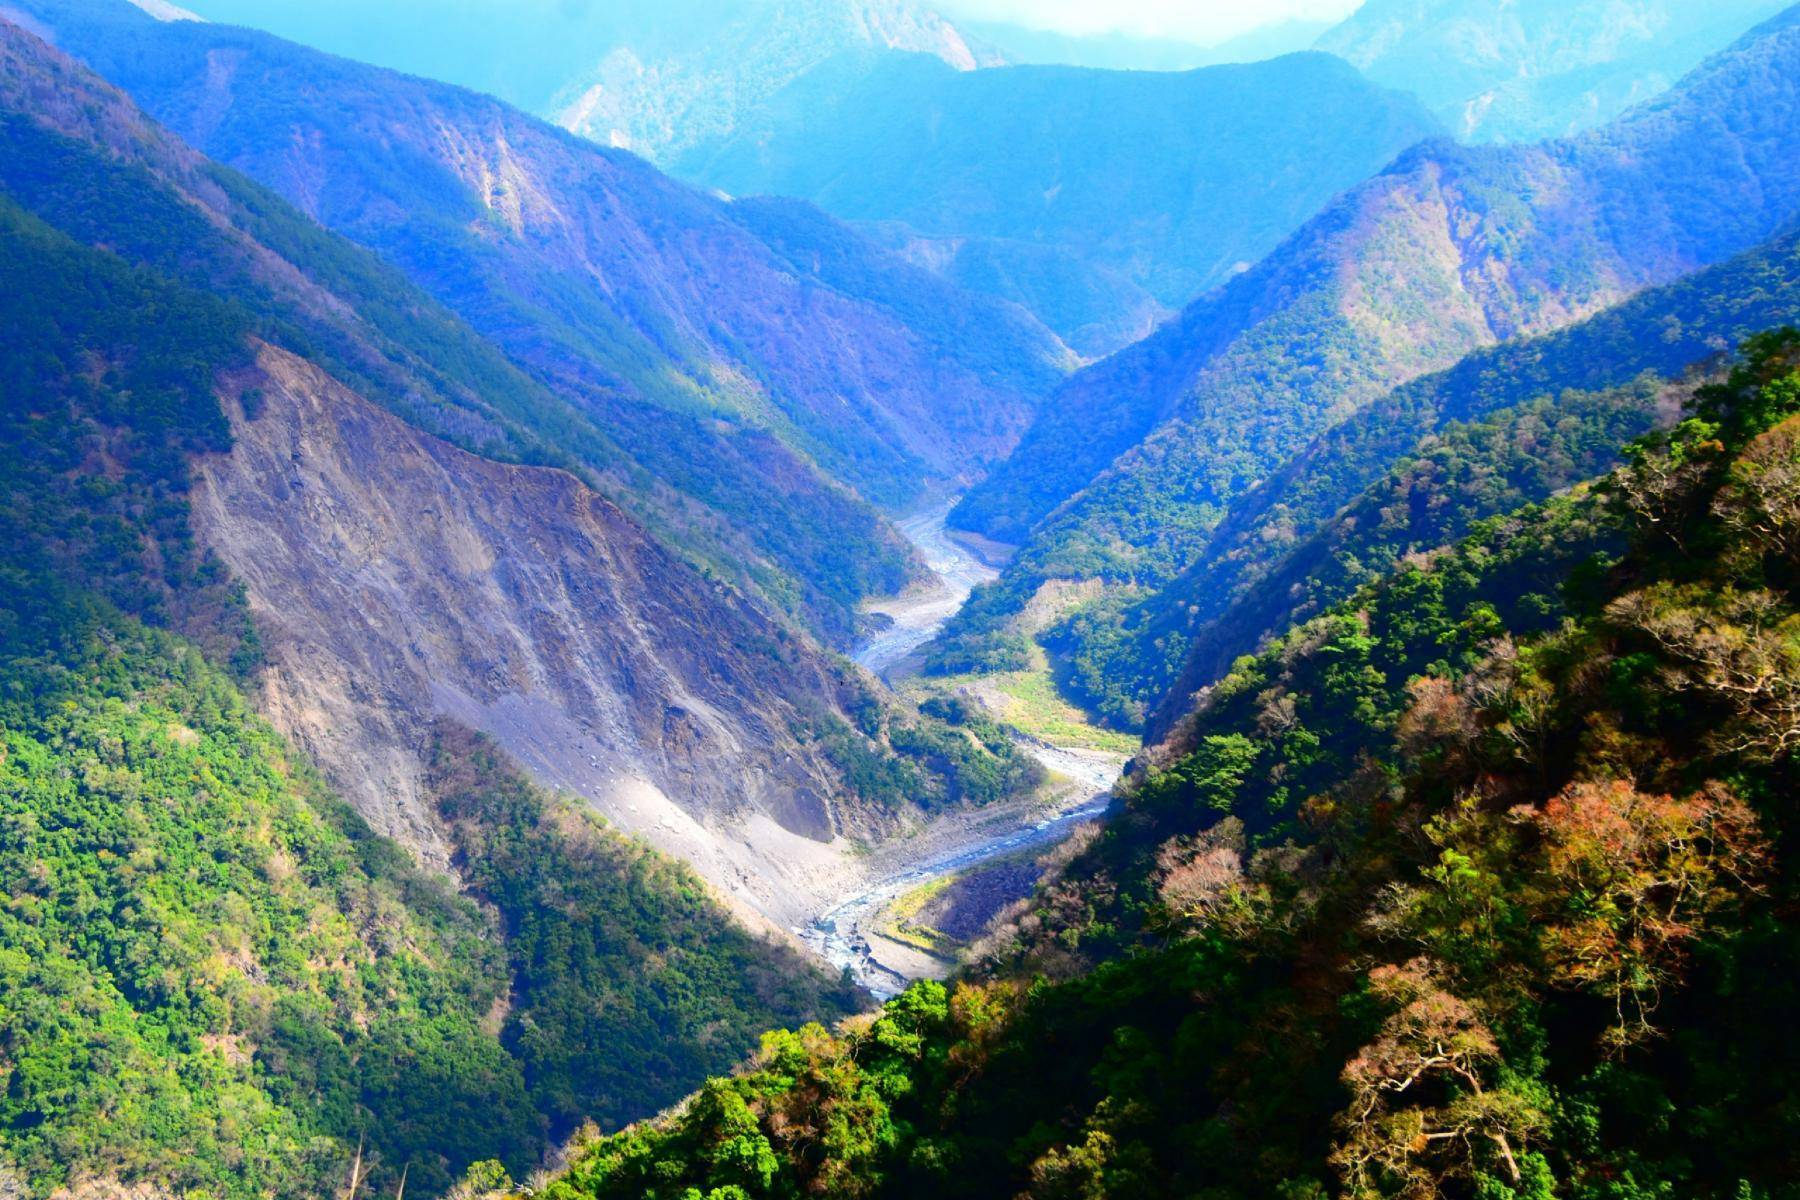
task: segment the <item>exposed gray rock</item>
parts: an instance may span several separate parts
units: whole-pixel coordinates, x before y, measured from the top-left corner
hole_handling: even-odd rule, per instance
[[[830,843],[848,828],[873,832],[881,820],[851,804],[828,763],[792,733],[810,717],[840,710],[838,668],[769,620],[734,590],[702,577],[654,541],[617,507],[562,471],[497,464],[422,434],[286,352],[263,346],[256,368],[226,382],[235,449],[199,462],[193,498],[196,531],[245,585],[269,647],[263,706],[376,826],[440,864],[448,860],[444,840],[421,784],[421,761],[433,719],[445,715],[488,733],[544,781],[587,797],[613,820],[690,859],[727,894],[783,921],[806,884],[809,854],[775,864],[765,848],[780,842],[784,861],[796,842]],[[251,419],[239,398],[252,387],[261,394]]]

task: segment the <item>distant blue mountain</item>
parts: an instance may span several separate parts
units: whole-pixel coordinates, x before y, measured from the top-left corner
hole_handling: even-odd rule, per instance
[[[1704,59],[1785,6],[1782,0],[1611,0],[1607,3],[1572,3],[1568,0],[1368,0],[1355,13],[1320,38],[1316,47],[1346,58],[1378,82],[1415,92],[1458,136],[1480,141],[1530,140],[1573,133],[1602,124],[1629,107],[1661,92]]]
[[[1343,62],[1321,54],[1300,54],[1256,64],[1163,74],[1035,65],[960,72],[927,55],[843,56],[810,72],[741,119],[731,136],[704,142],[670,159],[671,170],[733,194],[785,194],[809,199],[841,218],[883,224],[883,237],[964,284],[1019,300],[1085,353],[1104,352],[1146,333],[1157,319],[1258,259],[1338,192],[1361,181],[1438,126],[1413,99],[1371,85]]]
[[[906,0],[494,0],[200,0],[189,6],[205,18],[257,27],[322,50],[487,92],[606,144],[626,147],[657,161],[699,140],[728,134],[743,113],[822,61],[847,52],[917,52],[934,55],[959,70],[999,62],[998,56],[967,39],[947,19]]]

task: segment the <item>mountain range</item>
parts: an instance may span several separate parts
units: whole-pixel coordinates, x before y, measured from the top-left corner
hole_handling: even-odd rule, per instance
[[[907,504],[928,484],[961,477],[1009,449],[1040,399],[1060,378],[1068,356],[1056,339],[1021,311],[964,294],[793,205],[728,205],[666,178],[633,156],[594,147],[488,98],[340,60],[251,31],[194,22],[160,22],[113,0],[30,3],[15,5],[68,50],[91,62],[191,144],[281,193],[308,215],[373,249],[498,344],[593,426],[590,446],[576,451],[589,469],[633,481],[612,489],[669,536],[841,645],[850,636],[850,609],[861,596],[892,589],[907,576],[905,555],[867,506]]]
[[[1588,129],[1651,97],[1780,6],[1771,0],[1702,7],[1653,0],[1594,8],[1551,5],[1528,13],[1486,3],[1370,3],[1319,35],[1315,48],[1357,66],[1361,75],[1298,62],[1259,61],[1305,47],[1307,38],[1285,26],[1207,51],[1132,56],[1128,40],[1027,37],[1012,29],[988,30],[1018,63],[1132,68],[1057,74],[1011,69],[977,22],[959,22],[909,4],[816,0],[803,6],[693,0],[652,11],[601,6],[461,4],[429,39],[405,35],[423,17],[404,5],[241,5],[211,0],[203,16],[246,23],[500,96],[605,145],[629,147],[684,178],[737,195],[775,194],[808,198],[960,285],[1021,303],[1084,355],[1099,356],[1134,341],[1207,289],[1259,259],[1325,201],[1440,127],[1466,139],[1518,141]],[[1362,79],[1417,95],[1442,126],[1399,99],[1361,93]],[[1246,64],[1241,71],[1173,78],[1219,62]]]
[[[1259,259],[1329,199],[1377,170],[1403,149],[1438,131],[1432,119],[1412,99],[1372,87],[1339,59],[1309,54],[1185,72],[1106,71],[1057,66],[1002,67],[962,73],[926,55],[889,55],[873,67],[854,59],[819,66],[742,118],[728,137],[704,139],[667,160],[673,172],[736,195],[775,194],[805,197],[841,218],[876,227],[881,239],[972,289],[1017,300],[1085,354],[1101,354],[1146,335],[1162,317]]]
[[[1376,81],[1417,94],[1458,138],[1480,141],[1525,141],[1572,134],[1601,124],[1665,90],[1709,55],[1725,48],[1746,30],[1786,7],[1777,0],[1736,0],[1701,5],[1674,0],[1633,0],[1591,5],[1495,0],[1369,0],[1338,25],[1322,34],[1314,47],[1346,59]]]
[[[931,54],[964,71],[999,61],[999,55],[931,10],[902,0],[804,0],[799,4],[764,0],[679,0],[654,6],[527,0],[519,5],[461,0],[449,7],[420,0],[374,8],[341,0],[202,0],[193,11],[210,20],[254,26],[320,49],[475,89],[556,121],[605,145],[627,147],[656,160],[697,138],[727,134],[743,112],[815,65],[843,54],[878,54],[891,50]]]
[[[1800,44],[1791,12],[1764,25],[1698,69],[1667,95],[1588,135],[1522,148],[1426,143],[1334,202],[1262,262],[1196,302],[1151,338],[1079,373],[1064,386],[1014,454],[961,502],[951,521],[994,538],[1025,543],[1003,577],[949,632],[955,660],[979,653],[1049,580],[1096,578],[1128,588],[1159,588],[1200,558],[1232,506],[1323,432],[1410,379],[1445,367],[1483,346],[1568,325],[1632,294],[1748,248],[1786,226],[1797,200],[1779,164],[1790,151],[1792,93],[1785,64]]]
[[[854,997],[765,935],[807,911],[850,835],[879,837],[924,804],[970,801],[1029,783],[1029,767],[938,719],[908,713],[756,599],[694,565],[582,479],[598,480],[591,418],[387,264],[159,129],[130,100],[15,24],[0,22],[0,168],[7,280],[5,640],[8,828],[81,831],[9,839],[0,861],[10,894],[35,898],[7,916],[7,1169],[81,1188],[147,1173],[195,1187],[313,1191],[371,1113],[370,1160],[414,1165],[416,1184],[440,1191],[477,1156],[533,1163],[585,1115],[644,1116],[735,1059],[768,1021],[852,1007]],[[168,889],[143,873],[201,863]],[[120,1103],[143,1115],[105,1121]]]
[[[1008,63],[1062,65],[1124,70],[1155,70],[1182,71],[1221,63],[1256,62],[1304,49],[1332,25],[1332,21],[1297,18],[1277,20],[1218,41],[1123,32],[1070,34],[996,19],[981,19],[959,14],[950,5],[950,15],[965,34],[996,48]]]
[[[1792,865],[1800,691],[1800,191],[1794,180],[1800,6],[1371,0],[1309,52],[1219,67],[1128,40],[997,37],[899,0],[452,3],[0,0],[0,1200],[407,1196],[461,1200],[797,1200],[805,1196],[1164,1200],[1795,1200],[1799,894]],[[1001,63],[1008,54],[1115,57],[1163,71]]]

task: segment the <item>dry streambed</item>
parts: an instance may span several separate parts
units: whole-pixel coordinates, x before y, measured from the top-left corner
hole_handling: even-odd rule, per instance
[[[835,899],[798,935],[808,947],[879,997],[893,996],[914,979],[944,975],[953,964],[940,950],[897,935],[889,926],[896,904],[939,881],[951,880],[1005,860],[1027,858],[1060,843],[1079,825],[1104,813],[1124,760],[1122,755],[1064,745],[1016,733],[1019,744],[1052,774],[1045,796],[946,815],[906,839],[877,848],[857,888]],[[899,528],[917,547],[935,575],[932,584],[870,607],[890,618],[891,624],[858,649],[856,661],[891,682],[916,666],[917,654],[966,600],[972,588],[997,574],[946,532],[945,519],[951,505],[943,504],[898,522]]]

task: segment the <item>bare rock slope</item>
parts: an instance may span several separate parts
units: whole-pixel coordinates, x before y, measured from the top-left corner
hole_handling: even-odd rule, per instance
[[[540,778],[586,797],[615,822],[690,860],[739,906],[790,924],[837,854],[829,843],[872,816],[847,802],[831,768],[791,732],[840,705],[837,668],[766,619],[732,590],[702,577],[652,540],[617,507],[560,470],[495,464],[421,433],[284,351],[262,346],[255,367],[226,383],[235,447],[199,463],[193,515],[199,535],[245,584],[269,645],[265,708],[379,827],[442,861],[445,847],[421,785],[421,756],[433,719],[446,715],[490,734]]]

